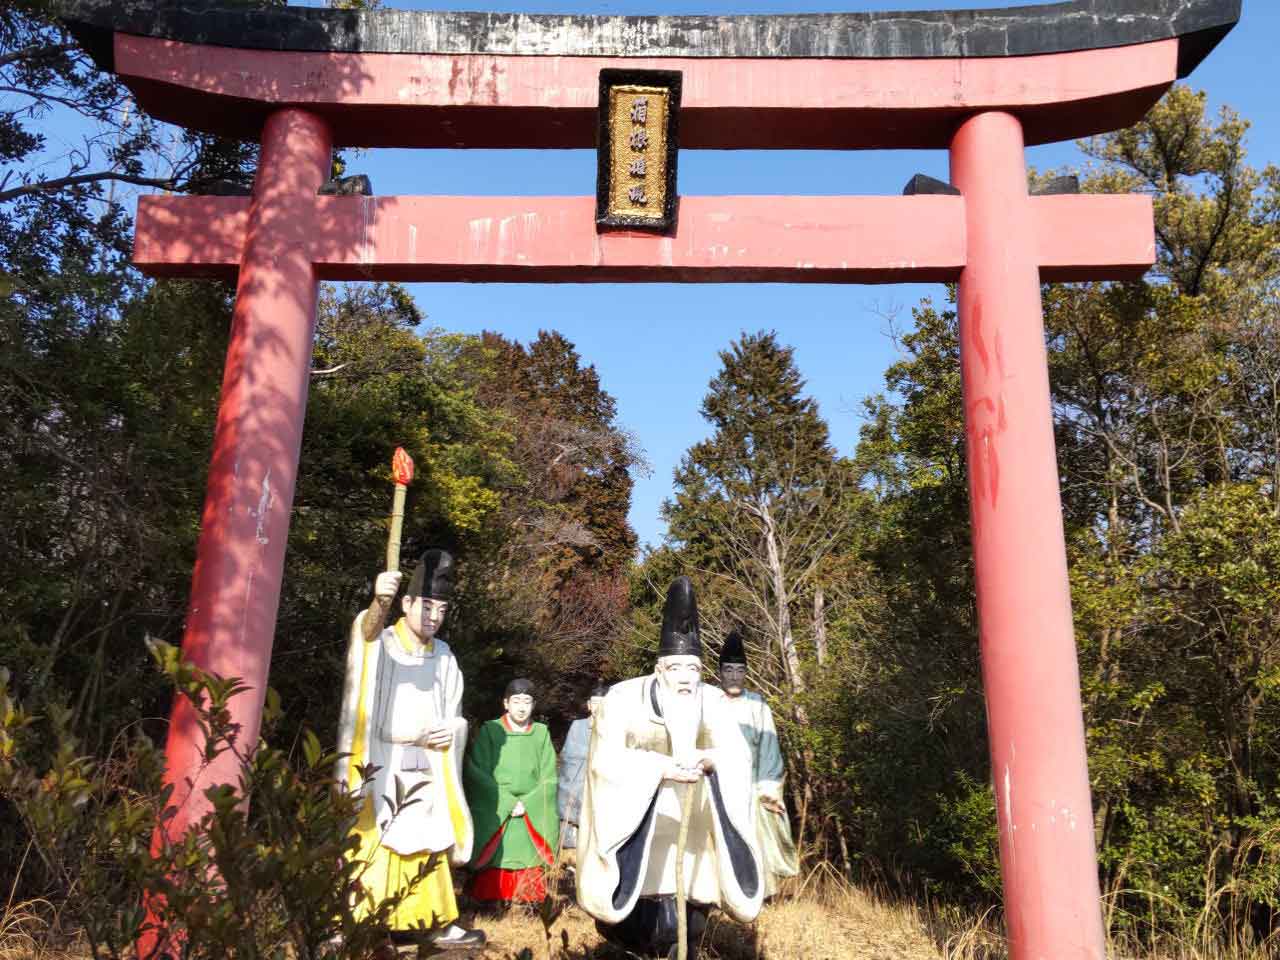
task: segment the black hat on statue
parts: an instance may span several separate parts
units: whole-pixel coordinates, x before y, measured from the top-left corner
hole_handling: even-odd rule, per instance
[[[424,597],[435,600],[446,601],[452,597],[454,562],[450,553],[440,548],[431,548],[424,553],[410,580],[405,595],[410,598]]]
[[[746,654],[741,634],[736,630],[732,630],[725,639],[720,652],[719,663],[721,667],[730,664],[746,666],[747,662]]]
[[[669,587],[663,610],[663,619],[658,653],[658,657],[681,655],[689,655],[701,658],[702,654],[697,606],[692,583],[688,577],[682,576],[675,579]]]
[[[534,692],[534,685],[528,678],[515,678],[509,682],[504,691],[503,699],[505,700],[517,695],[524,695],[533,696]]]

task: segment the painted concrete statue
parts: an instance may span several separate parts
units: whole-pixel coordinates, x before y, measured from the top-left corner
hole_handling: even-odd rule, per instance
[[[609,688],[603,684],[596,684],[587,702],[588,717],[575,719],[571,725],[560,753],[559,765],[558,810],[561,822],[561,850],[575,850],[577,846],[578,828],[593,719]]]
[[[401,579],[400,572],[383,572],[376,578],[373,602],[352,624],[339,734],[339,752],[351,755],[339,761],[338,779],[365,794],[366,802],[357,830],[361,843],[358,856],[370,864],[360,878],[368,897],[364,908],[403,891],[424,867],[427,873],[403,898],[392,917],[391,941],[410,944],[426,934],[438,948],[473,948],[484,944],[485,933],[460,927],[449,864],[467,864],[472,852],[472,824],[462,787],[462,762],[468,726],[460,714],[464,680],[451,649],[439,633],[452,591],[453,559],[445,550],[427,550],[413,573],[401,603],[402,617],[384,627]],[[397,781],[413,802],[396,809]],[[357,768],[368,764],[378,768],[369,780],[362,780]]]
[[[556,809],[557,781],[557,758],[546,725],[531,721],[535,701],[533,684],[525,678],[509,682],[503,699],[504,716],[482,724],[466,757],[464,780],[477,838],[477,851],[472,862],[473,875],[466,892],[475,899],[487,902],[541,902],[545,897],[544,869],[553,865],[559,837],[559,821]]]
[[[763,863],[766,898],[776,893],[780,879],[797,876],[799,870],[798,858],[782,793],[785,771],[779,742],[770,707],[758,693],[746,690],[747,658],[741,635],[735,631],[729,634],[721,650],[719,671],[721,686],[751,751],[753,790],[757,842]]]
[[[596,714],[581,813],[576,895],[605,938],[631,952],[651,956],[675,955],[679,925],[678,884],[683,886],[689,955],[694,956],[711,908],[719,906],[744,923],[756,919],[765,889],[755,835],[751,755],[725,694],[701,683],[702,653],[694,591],[687,577],[673,581],[666,598],[655,672],[613,685]],[[681,857],[678,850],[682,820],[687,815],[687,835]]]

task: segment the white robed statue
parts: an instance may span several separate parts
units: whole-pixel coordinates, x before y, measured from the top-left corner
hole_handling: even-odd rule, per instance
[[[428,933],[439,948],[474,948],[486,942],[483,932],[457,926],[458,911],[449,866],[467,864],[473,843],[472,821],[463,791],[462,766],[468,726],[460,711],[464,680],[449,645],[438,634],[452,589],[453,558],[444,549],[427,550],[412,577],[402,601],[403,617],[383,628],[402,575],[397,571],[382,572],[376,580],[374,601],[352,624],[339,731],[339,743],[338,780],[363,793],[366,802],[355,831],[361,840],[357,856],[369,863],[359,879],[368,897],[356,906],[360,912],[395,894],[404,894],[392,917],[391,940],[408,944]],[[361,779],[359,767],[378,768],[368,779]],[[397,795],[413,800],[397,808]],[[421,870],[426,874],[408,889]]]
[[[743,923],[755,920],[763,901],[764,885],[755,832],[751,755],[724,693],[701,683],[701,648],[694,595],[689,579],[681,576],[668,589],[655,673],[614,684],[595,715],[578,841],[577,895],[579,904],[594,917],[605,939],[636,953],[674,957],[677,937],[677,871],[683,870],[690,957],[700,940],[709,909],[719,906]],[[682,803],[688,791],[694,791],[683,861],[677,863],[677,839],[681,829]]]
[[[765,898],[777,892],[779,879],[797,876],[799,869],[799,861],[783,796],[785,770],[779,740],[770,708],[762,696],[744,688],[748,668],[745,648],[740,634],[734,630],[725,640],[720,655],[720,677],[721,685],[751,751],[752,756],[755,814],[758,845],[765,873]]]

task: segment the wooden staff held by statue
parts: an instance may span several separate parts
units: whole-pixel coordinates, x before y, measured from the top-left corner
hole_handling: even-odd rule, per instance
[[[407,487],[413,479],[414,461],[404,449],[397,447],[392,460],[392,471],[394,486],[390,526],[386,551],[385,573],[399,573],[400,564],[401,542]],[[377,595],[375,590],[375,598],[362,624],[362,631],[365,641],[370,642],[382,631],[393,598],[387,599]]]

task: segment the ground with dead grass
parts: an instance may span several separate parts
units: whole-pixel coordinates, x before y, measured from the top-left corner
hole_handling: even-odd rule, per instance
[[[877,894],[828,872],[818,881],[819,870],[803,882],[792,881],[782,896],[766,904],[755,924],[743,925],[720,913],[713,913],[699,956],[702,960],[1007,960],[1007,947],[1000,924],[991,911],[977,915],[958,908],[924,904]],[[483,928],[489,935],[489,946],[470,955],[475,960],[636,960],[633,956],[608,945],[600,938],[590,917],[574,905],[568,878],[556,877],[563,908],[552,925],[549,938],[536,911],[528,906],[478,914],[465,908],[461,922]],[[52,938],[48,905],[38,902],[0,905],[0,960],[87,960],[90,954],[79,938]],[[1228,941],[1187,943],[1175,939],[1156,944],[1110,943],[1107,954],[1115,960],[1276,960],[1269,945],[1228,945]],[[409,960],[413,951],[401,952],[399,960]]]
[[[882,903],[854,886],[846,885],[819,892],[803,890],[768,903],[755,924],[740,924],[722,913],[713,913],[699,957],[707,960],[946,960],[948,953],[925,917],[910,906]],[[481,960],[630,960],[629,955],[603,942],[589,916],[566,898],[565,907],[552,925],[549,939],[534,908],[518,907],[499,912],[464,912],[462,922],[482,927],[490,937],[487,949],[470,955]],[[38,923],[20,923],[12,913],[7,931],[0,926],[0,960],[85,960],[87,949],[41,949]]]
[[[755,924],[740,924],[721,912],[712,915],[700,957],[711,960],[944,960],[945,935],[939,940],[942,931],[932,929],[927,918],[908,906],[882,903],[854,886],[818,894],[806,892],[767,903]],[[522,951],[529,950],[522,960],[623,960],[629,955],[604,943],[589,916],[575,906],[569,906],[553,924],[549,945],[540,920],[532,910],[516,908],[501,914],[477,916],[474,921],[491,937],[486,960],[521,960]]]

